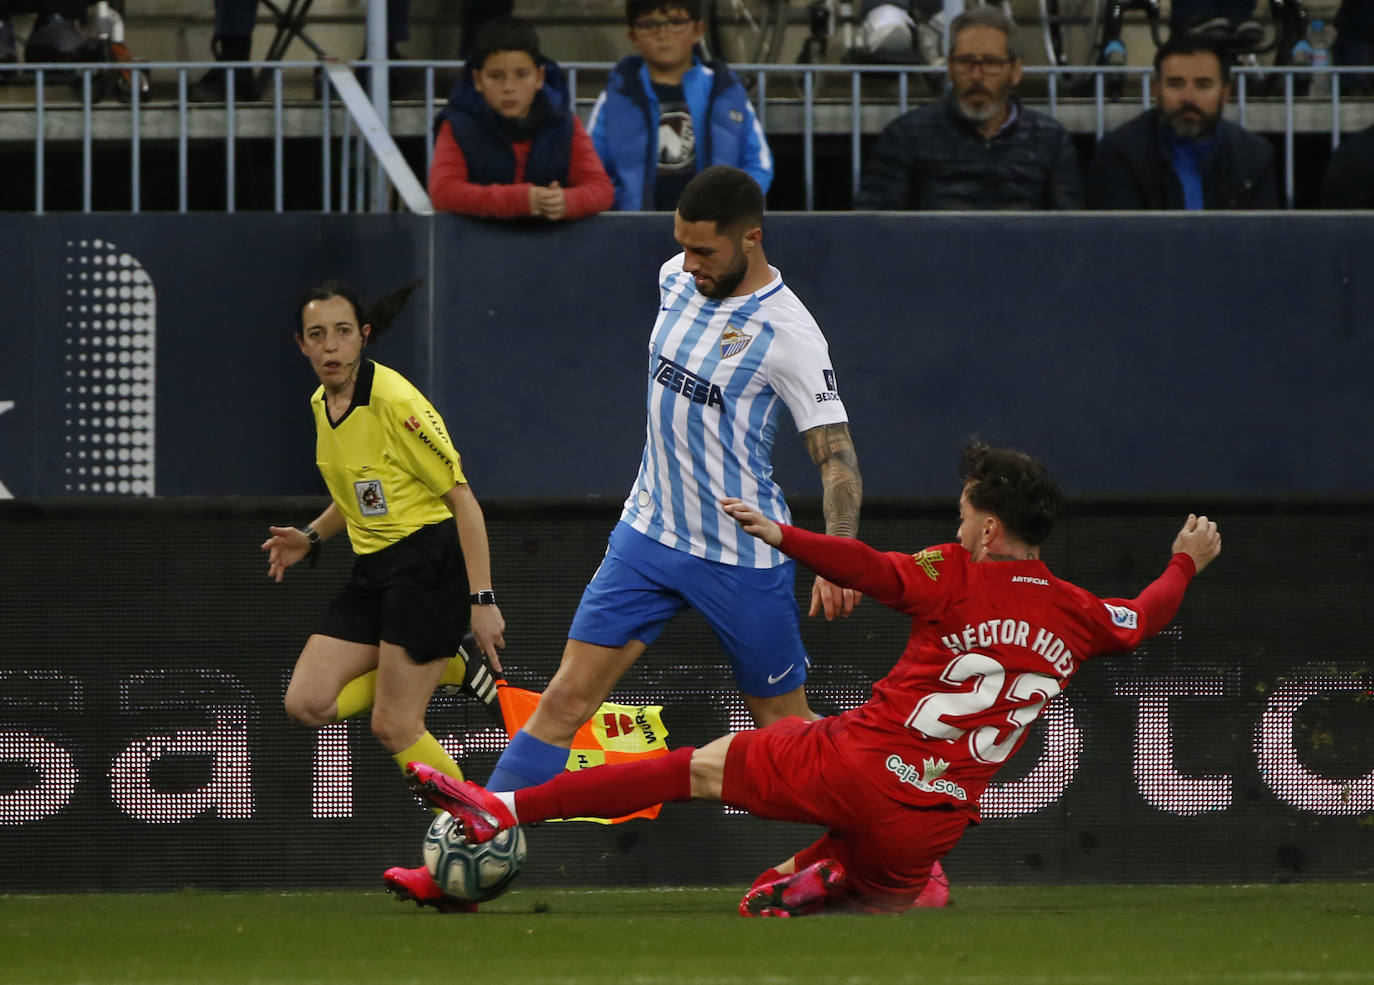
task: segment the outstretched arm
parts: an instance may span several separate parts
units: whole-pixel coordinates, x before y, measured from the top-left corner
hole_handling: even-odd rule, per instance
[[[894,605],[904,595],[904,583],[891,554],[878,551],[854,538],[833,537],[790,526],[783,527],[762,514],[758,509],[735,498],[721,499],[722,509],[747,532],[800,561],[815,571],[827,573],[833,581],[825,584],[852,586],[854,592],[866,592],[885,604]]]
[[[269,552],[269,577],[281,583],[286,569],[309,556],[311,545],[309,538],[300,528],[269,526],[270,536],[259,548]],[[328,507],[308,525],[320,535],[321,542],[329,540],[344,529],[345,521],[337,506],[331,501]]]
[[[862,497],[862,482],[852,438],[846,422],[817,426],[802,433],[809,454],[819,468],[823,490],[823,511],[827,535],[856,538]],[[851,614],[862,596],[852,589],[842,589],[818,575],[813,587],[808,615],[814,616],[823,609],[826,620]]]
[[[1114,617],[1110,629],[1111,639],[1123,650],[1132,649],[1167,626],[1177,612],[1191,579],[1220,554],[1221,540],[1216,523],[1204,516],[1190,514],[1172,545],[1173,557],[1163,573],[1146,587],[1135,599],[1103,600],[1122,604],[1140,614],[1138,620],[1124,621]]]

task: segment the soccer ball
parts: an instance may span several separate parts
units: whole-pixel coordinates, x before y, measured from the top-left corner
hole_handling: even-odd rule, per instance
[[[430,825],[423,842],[423,856],[428,871],[446,895],[465,901],[482,902],[495,898],[507,890],[525,864],[526,842],[523,829],[518,826],[501,831],[491,840],[478,846],[469,843],[460,824],[447,812],[438,815]]]

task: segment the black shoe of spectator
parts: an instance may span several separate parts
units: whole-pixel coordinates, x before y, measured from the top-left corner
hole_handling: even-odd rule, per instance
[[[209,70],[189,87],[188,98],[194,102],[227,102],[229,82],[229,70],[217,67]],[[210,45],[216,61],[248,61],[251,57],[251,37],[228,37],[216,36]],[[232,80],[235,102],[261,100],[261,89],[254,69],[248,68],[238,68],[232,71]]]
[[[37,64],[75,62],[82,59],[81,52],[86,39],[72,22],[58,15],[54,15],[35,27],[28,37],[25,50],[25,62]]]
[[[388,59],[392,63],[388,75],[388,93],[390,101],[423,99],[424,94],[424,70],[418,67],[414,68],[408,66],[404,58],[397,49],[391,47],[388,51]],[[365,65],[356,69],[355,73],[360,86],[370,93],[370,68]]]
[[[202,77],[191,84],[188,90],[188,99],[193,102],[226,102],[228,98],[229,78],[228,70],[221,68],[211,68]],[[236,102],[257,101],[262,98],[261,88],[252,69],[238,68],[233,71],[233,88]]]

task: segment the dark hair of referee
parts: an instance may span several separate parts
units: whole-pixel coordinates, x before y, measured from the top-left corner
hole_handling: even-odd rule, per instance
[[[352,306],[360,331],[364,330],[364,342],[376,340],[379,335],[386,331],[405,307],[411,295],[424,281],[420,278],[412,278],[393,291],[381,297],[365,308],[356,290],[351,286],[336,280],[327,280],[310,287],[300,295],[296,304],[294,329],[297,338],[303,335],[302,320],[306,306],[315,301],[325,301],[335,297],[343,298]]]

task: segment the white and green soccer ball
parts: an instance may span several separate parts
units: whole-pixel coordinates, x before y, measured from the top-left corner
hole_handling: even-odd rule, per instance
[[[426,833],[423,844],[423,856],[428,871],[445,894],[456,899],[472,902],[482,902],[493,899],[507,890],[523,867],[526,855],[526,842],[523,829],[518,826],[501,831],[490,841],[477,845],[469,844],[461,825],[447,812],[437,815]]]

